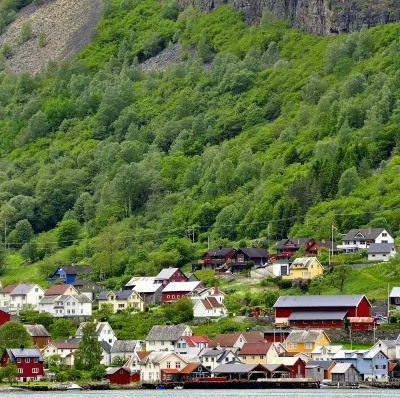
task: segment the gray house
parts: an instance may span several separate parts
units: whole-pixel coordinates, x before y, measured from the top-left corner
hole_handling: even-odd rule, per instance
[[[324,367],[320,365],[307,365],[305,368],[305,377],[313,380],[322,381],[324,378]]]
[[[349,384],[355,383],[359,383],[362,379],[360,373],[355,366],[349,363],[337,363],[331,372],[331,377],[332,383]]]
[[[369,247],[368,248],[368,261],[383,261],[385,262],[396,255],[396,249],[394,245],[394,243],[371,243]]]
[[[161,284],[152,283],[142,283],[135,285],[132,290],[137,292],[140,296],[146,305],[147,304],[158,304],[162,303],[162,292],[164,288],[165,287]]]
[[[113,345],[111,351],[111,362],[113,362],[114,358],[118,356],[128,361],[130,357],[134,355],[136,351],[142,351],[142,346],[146,343],[141,340],[116,340]]]
[[[85,280],[81,279],[79,280],[75,280],[72,284],[79,293],[84,295],[88,297],[91,301],[94,301],[99,296],[101,292],[105,290],[104,286],[98,283],[93,282],[89,280]]]

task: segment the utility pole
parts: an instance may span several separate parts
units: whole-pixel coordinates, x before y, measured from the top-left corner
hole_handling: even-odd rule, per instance
[[[208,234],[208,250],[210,250],[210,237]]]
[[[195,243],[195,226],[192,226],[192,233],[193,231],[192,239],[192,243]]]
[[[7,254],[7,225],[6,216],[5,214],[4,223],[4,250],[5,248],[4,254],[5,258],[4,259],[4,270],[6,270]]]

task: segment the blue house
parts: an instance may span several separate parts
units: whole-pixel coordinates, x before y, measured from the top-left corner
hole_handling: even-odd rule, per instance
[[[383,382],[388,380],[389,369],[388,368],[388,357],[380,350],[340,350],[331,358],[337,363],[350,363],[354,365],[363,377],[364,380]]]
[[[92,267],[85,265],[75,265],[59,265],[55,271],[52,280],[62,280],[67,284],[71,284],[74,282],[78,275],[89,274],[93,271]]]

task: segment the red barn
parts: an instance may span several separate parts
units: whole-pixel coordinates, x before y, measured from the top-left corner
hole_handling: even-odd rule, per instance
[[[167,285],[162,292],[162,303],[171,303],[175,301],[180,298],[184,297],[190,293],[191,293],[196,289],[200,287],[204,287],[204,285],[199,281],[195,282],[173,282]]]
[[[1,366],[5,367],[9,361],[17,365],[17,375],[16,380],[24,382],[34,380],[40,380],[43,376],[43,364],[44,360],[39,349],[35,348],[34,349],[21,347],[17,349],[12,348],[5,351],[1,360]]]
[[[270,365],[283,365],[290,370],[291,376],[289,377],[294,378],[305,377],[305,372],[306,364],[301,358],[295,357],[291,357],[288,356],[284,357],[276,357],[271,360]]]
[[[365,295],[320,295],[316,296],[283,296],[279,297],[274,306],[276,323],[278,325],[284,325],[302,328],[309,327],[320,328],[342,328],[346,319],[350,317],[369,317],[371,306]]]
[[[168,269],[163,269],[154,279],[154,283],[162,284],[165,288],[169,283],[174,282],[187,282],[188,280],[187,276],[182,272],[181,272],[179,268],[166,268]]]
[[[129,384],[133,381],[138,381],[140,380],[140,376],[136,373],[131,374],[129,370],[130,369],[128,369],[124,367],[110,367],[106,369],[106,374],[105,378],[106,378],[111,382],[109,383],[118,384]]]
[[[349,323],[349,327],[353,330],[371,330],[375,327],[376,323],[375,319],[372,317],[348,317],[347,320]]]
[[[290,330],[285,330],[281,329],[279,330],[274,329],[272,330],[267,330],[263,332],[264,336],[264,340],[274,342],[284,342],[289,334],[290,334]]]
[[[0,326],[9,321],[10,321],[10,314],[8,308],[2,307],[0,307]]]

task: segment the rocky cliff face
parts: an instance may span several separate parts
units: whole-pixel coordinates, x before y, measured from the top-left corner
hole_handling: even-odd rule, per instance
[[[310,33],[321,35],[328,35],[334,33],[350,32],[360,29],[363,25],[374,26],[379,24],[400,21],[400,0],[181,0],[183,5],[195,4],[203,11],[207,12],[223,4],[229,4],[238,10],[242,10],[245,18],[249,23],[254,23],[261,17],[263,10],[269,11],[274,17],[282,19],[288,19],[294,27],[300,28]]]

